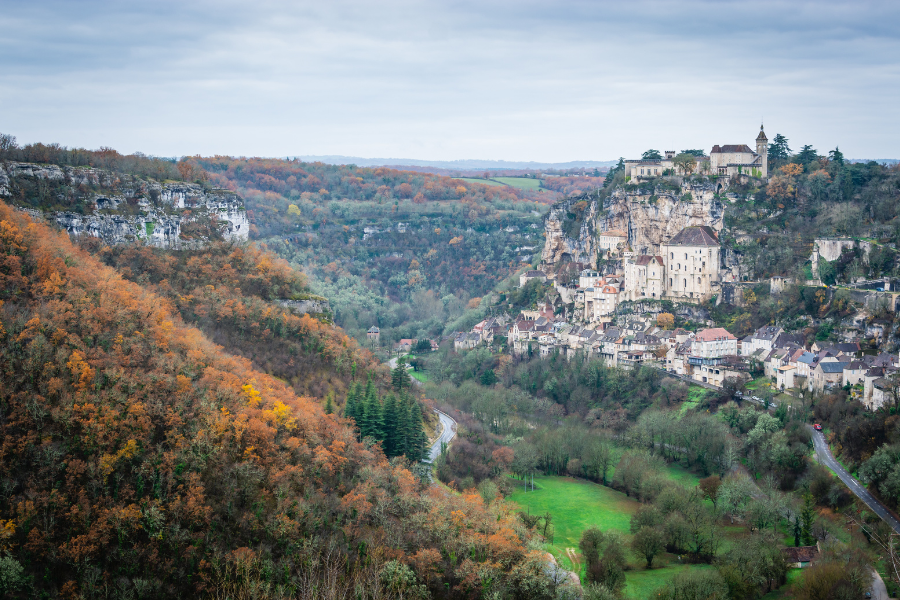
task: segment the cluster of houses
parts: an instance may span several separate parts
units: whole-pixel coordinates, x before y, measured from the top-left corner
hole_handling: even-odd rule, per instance
[[[580,353],[602,358],[608,366],[629,369],[641,365],[654,366],[681,378],[721,387],[727,378],[749,380],[752,373],[761,371],[774,382],[778,389],[799,392],[823,393],[838,387],[849,387],[853,396],[871,410],[900,400],[900,362],[894,354],[863,354],[859,342],[833,343],[814,342],[808,349],[802,334],[788,332],[778,326],[767,326],[740,340],[723,328],[706,328],[695,332],[680,328],[664,329],[657,324],[654,316],[628,316],[623,325],[603,327],[601,323],[573,324],[554,314],[551,305],[543,303],[536,310],[522,311],[513,321],[504,316],[485,319],[468,332],[457,333],[453,339],[456,351],[471,349],[481,344],[493,344],[495,339],[505,337],[509,351],[515,355],[548,357],[555,352],[570,359]]]
[[[716,232],[708,226],[685,227],[666,243],[660,245],[660,255],[635,255],[628,249],[626,232],[609,230],[600,235],[599,244],[607,256],[620,258],[618,271],[606,275],[590,269],[581,270],[576,286],[563,286],[553,282],[566,303],[574,302],[577,311],[581,313],[586,323],[611,323],[618,307],[621,302],[654,299],[698,303],[709,299],[717,292],[720,281],[720,246]],[[554,279],[538,269],[523,273],[520,277],[520,287],[535,279],[545,282]]]

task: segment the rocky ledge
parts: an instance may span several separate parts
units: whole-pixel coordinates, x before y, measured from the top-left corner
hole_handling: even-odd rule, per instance
[[[226,239],[245,240],[249,238],[249,223],[242,198],[229,190],[209,189],[190,183],[160,183],[152,180],[124,177],[119,174],[99,169],[12,162],[0,163],[0,197],[26,210],[34,216],[56,224],[73,236],[91,236],[111,245],[141,241],[151,245],[168,248],[179,248],[201,245],[208,240],[210,231]],[[56,205],[60,199],[77,199],[87,209],[83,212],[45,209],[43,205]],[[34,191],[36,182],[43,184]]]

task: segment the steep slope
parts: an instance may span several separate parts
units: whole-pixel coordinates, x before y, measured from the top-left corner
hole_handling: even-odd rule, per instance
[[[511,597],[547,587],[538,556],[526,552],[527,534],[503,504],[484,507],[477,495],[452,495],[422,487],[401,464],[389,464],[378,448],[359,443],[344,422],[322,412],[317,401],[296,395],[287,385],[252,368],[248,360],[227,355],[195,329],[184,324],[172,302],[124,279],[59,234],[0,203],[0,550],[4,563],[6,597],[248,597],[252,589],[255,597],[420,597],[426,588],[441,597],[491,589]]]

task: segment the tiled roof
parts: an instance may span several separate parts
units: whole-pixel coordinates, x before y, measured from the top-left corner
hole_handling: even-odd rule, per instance
[[[711,328],[709,329],[704,329],[697,333],[694,339],[698,341],[734,340],[737,338],[723,328]]]
[[[721,145],[723,146],[716,145],[712,148],[711,153],[755,153],[750,147],[745,144],[738,144],[736,145]]]
[[[661,266],[663,264],[663,260],[660,256],[644,255],[637,257],[636,264],[642,266],[649,264],[651,261],[651,259],[656,259]]]
[[[693,246],[719,246],[718,238],[713,229],[708,226],[700,226],[698,227],[686,227],[668,242],[668,245]]]
[[[627,233],[621,230],[608,230],[599,234],[600,236],[617,237],[622,237],[627,238]]]
[[[835,362],[824,362],[819,364],[817,368],[821,369],[823,373],[835,374],[836,373],[843,373],[844,368],[847,363]]]

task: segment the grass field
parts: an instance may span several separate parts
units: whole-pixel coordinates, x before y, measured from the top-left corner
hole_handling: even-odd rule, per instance
[[[423,371],[416,371],[410,370],[408,372],[411,377],[423,383],[428,382],[428,374]]]
[[[553,515],[554,537],[552,544],[547,544],[547,550],[553,554],[564,568],[576,569],[570,557],[578,552],[578,545],[582,532],[591,526],[595,526],[604,531],[614,530],[620,532],[627,541],[630,537],[630,518],[641,504],[622,493],[594,483],[568,477],[535,477],[535,492],[516,491],[507,498],[534,514],[549,512]],[[632,569],[626,572],[626,597],[637,600],[646,600],[652,592],[663,585],[673,576],[682,570],[711,568],[706,565],[681,565],[677,556],[666,554],[654,559],[654,569],[646,570],[642,559],[631,557]],[[695,476],[684,470],[672,469],[673,480],[683,480],[687,485]],[[577,571],[583,575],[583,564],[578,564]],[[514,480],[516,485],[523,485],[520,481]]]
[[[470,183],[477,183],[485,185],[494,186],[502,186],[506,184],[495,181],[476,178],[455,178],[462,181]]]
[[[520,177],[496,177],[491,180],[513,187],[524,189],[536,190],[540,188],[541,184],[540,180],[536,179]]]

